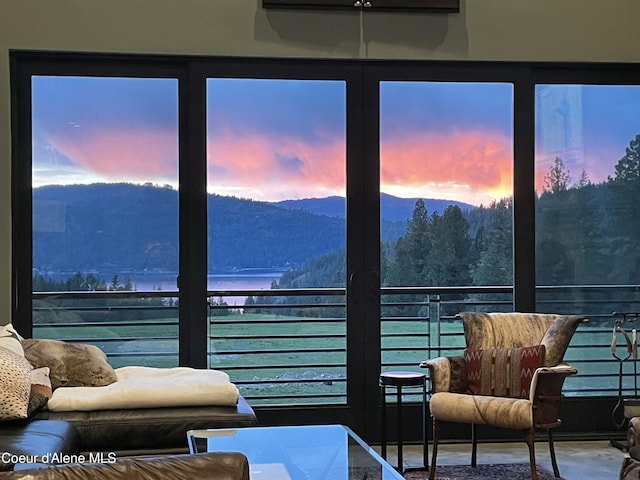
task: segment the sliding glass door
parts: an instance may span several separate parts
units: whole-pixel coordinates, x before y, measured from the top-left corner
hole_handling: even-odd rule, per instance
[[[380,82],[380,208],[382,271],[380,281],[383,288],[382,358],[383,368],[418,370],[417,360],[457,346],[459,338],[447,336],[459,332],[459,324],[452,319],[459,312],[473,307],[473,302],[482,302],[483,308],[512,309],[513,263],[513,85],[509,83],[486,82],[396,81]],[[506,293],[487,292],[485,286],[503,286]]]
[[[217,297],[210,293],[209,365],[232,373],[254,405],[347,403],[347,347],[345,294],[326,289],[344,289],[346,285],[346,80],[207,78],[207,134],[208,290],[228,292]]]
[[[113,366],[144,364],[156,366],[176,366],[178,362],[178,294],[176,282],[179,266],[178,212],[178,81],[174,78],[105,77],[66,75],[34,75],[31,79],[31,121],[32,129],[31,170],[32,233],[31,290],[34,294],[32,324],[34,337],[87,341],[97,344],[107,353]],[[135,292],[154,292],[143,297]]]

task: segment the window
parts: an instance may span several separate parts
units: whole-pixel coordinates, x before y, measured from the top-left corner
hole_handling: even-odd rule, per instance
[[[178,85],[175,79],[37,75],[32,79],[32,187],[33,223],[32,292],[61,293],[33,299],[33,335],[40,338],[95,339],[110,357],[113,366],[145,363],[154,366],[174,366],[178,364],[178,334],[176,300],[176,280],[178,273]],[[166,292],[166,297],[128,298],[127,294],[139,291]],[[89,292],[111,292],[114,296],[100,299],[98,309]],[[88,292],[86,296],[74,299],[63,296],[62,292]]]
[[[460,324],[450,320],[456,313],[473,307],[473,301],[481,301],[496,310],[512,303],[513,267],[512,213],[513,159],[513,86],[507,83],[387,81],[380,83],[380,177],[381,283],[383,287],[383,338],[382,363],[390,369],[402,368],[419,371],[414,359],[425,342],[434,348],[454,348],[461,338],[444,336],[459,331]],[[433,295],[420,288],[410,292],[393,287],[448,287],[452,292],[436,291]],[[486,293],[471,286],[506,286],[504,294]]]
[[[513,285],[511,208],[513,180],[512,85],[444,82],[383,82],[381,86],[380,133],[381,216],[383,241],[394,238],[390,230],[396,226],[407,231],[390,251],[383,262],[389,269],[381,280],[384,286],[434,286]]]
[[[637,297],[637,286],[640,282],[640,224],[636,214],[640,193],[640,85],[541,84],[536,86],[536,278],[539,292],[537,299],[539,309],[578,308],[589,312],[590,323],[578,333],[575,343],[585,347],[575,350],[573,361],[586,376],[573,378],[568,382],[575,389],[600,389],[614,391],[618,388],[618,365],[592,362],[593,360],[611,358],[613,312],[637,312],[640,307]],[[587,375],[604,375],[597,383],[586,381]],[[624,343],[622,336],[617,341]]]
[[[234,372],[236,381],[247,383],[246,393],[254,397],[253,404],[278,402],[341,403],[346,402],[346,312],[344,306],[328,306],[345,300],[343,296],[266,296],[260,291],[346,287],[346,110],[346,85],[344,81],[323,80],[207,78],[208,283],[208,290],[236,290],[255,291],[251,296],[211,297],[209,367]],[[285,386],[280,381],[284,377],[290,380]],[[246,353],[230,356],[229,351]]]

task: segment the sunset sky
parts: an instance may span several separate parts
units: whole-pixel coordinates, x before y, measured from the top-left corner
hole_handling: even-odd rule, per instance
[[[208,80],[207,119],[208,184],[210,192],[269,201],[345,194],[345,83],[338,81],[256,80],[212,79]],[[513,175],[512,84],[385,82],[381,84],[381,190],[400,197],[447,198],[479,205],[510,195]],[[35,77],[33,81],[33,185],[128,181],[133,182],[177,185],[177,81],[172,79],[141,79],[66,77]],[[558,155],[576,182],[583,168],[593,183],[613,174],[613,166],[624,154],[625,147],[640,131],[640,87],[603,87],[539,86],[537,90],[536,183],[540,191],[544,175]]]

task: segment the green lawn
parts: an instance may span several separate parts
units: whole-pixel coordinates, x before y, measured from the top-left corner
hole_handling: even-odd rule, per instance
[[[344,401],[345,392],[346,356],[345,325],[302,318],[290,324],[291,317],[248,313],[212,318],[210,329],[210,367],[228,372],[234,382],[238,383],[245,396],[265,396],[272,397],[316,394],[333,396],[319,401]],[[112,366],[141,365],[164,367],[178,366],[177,319],[164,319],[140,321],[136,324],[108,325],[34,327],[34,338],[78,339],[95,344],[105,351]],[[564,359],[578,368],[579,375],[568,379],[564,387],[571,396],[585,389],[599,389],[607,391],[608,395],[617,394],[619,362],[612,356],[610,349],[612,334],[589,324],[580,326]],[[437,349],[430,354],[427,321],[385,321],[382,325],[383,334],[394,334],[383,338],[382,363],[418,371],[418,362],[438,354]],[[442,322],[442,354],[459,354],[464,347],[460,321]],[[629,376],[633,373],[633,361],[625,361],[623,365],[625,374]],[[626,348],[619,344],[618,353],[624,356]],[[632,388],[631,380],[627,377],[624,388]],[[160,325],[150,325],[155,322],[165,322]]]

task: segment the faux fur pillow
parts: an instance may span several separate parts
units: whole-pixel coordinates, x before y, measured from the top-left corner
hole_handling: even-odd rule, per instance
[[[538,346],[511,348],[475,349],[467,348],[464,352],[464,358],[466,366],[469,391],[476,394],[506,397],[529,398],[529,389],[534,371],[543,363],[545,349],[543,345]]]
[[[105,353],[97,347],[92,345],[76,343],[47,339],[25,339],[22,343],[26,359],[36,368],[49,367],[52,390],[62,386],[103,386],[108,385],[116,381],[117,377],[113,369],[107,362]]]
[[[5,420],[22,419],[27,417],[31,383],[30,374],[32,367],[24,357],[5,347],[0,347],[0,420]]]

